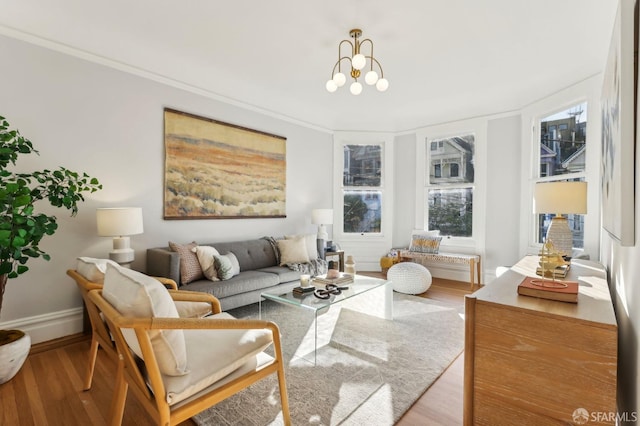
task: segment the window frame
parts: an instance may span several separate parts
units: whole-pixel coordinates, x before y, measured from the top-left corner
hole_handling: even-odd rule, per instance
[[[386,133],[337,132],[334,136],[334,181],[336,183],[334,193],[334,220],[333,231],[334,239],[348,244],[353,242],[376,241],[382,244],[390,244],[393,226],[393,134]],[[344,194],[349,191],[379,191],[381,195],[381,217],[380,232],[372,233],[360,233],[344,232]],[[343,181],[344,161],[344,151],[346,145],[381,145],[381,179],[379,187],[367,186],[345,186]]]
[[[587,131],[586,135],[587,145],[584,178],[587,182],[587,213],[584,217],[584,245],[583,252],[593,259],[600,259],[600,180],[599,171],[601,155],[601,144],[600,89],[601,81],[598,76],[594,76],[521,109],[522,121],[522,140],[525,147],[522,151],[521,165],[522,165],[520,210],[520,245],[522,254],[537,254],[541,246],[536,240],[536,233],[537,220],[533,211],[534,180],[539,176],[539,160],[536,153],[539,151],[540,137],[538,124],[541,119],[557,112],[563,111],[579,103],[587,102]]]
[[[476,250],[483,244],[485,237],[485,228],[483,224],[485,219],[486,203],[486,164],[487,122],[486,118],[470,119],[423,128],[416,132],[416,207],[414,229],[428,229],[428,214],[427,210],[428,196],[428,188],[432,186],[429,182],[431,142],[446,138],[469,134],[474,134],[474,182],[443,186],[439,188],[446,189],[463,188],[471,187],[473,196],[472,233],[471,237],[460,237],[443,235],[441,245],[442,251],[453,250],[469,251]]]

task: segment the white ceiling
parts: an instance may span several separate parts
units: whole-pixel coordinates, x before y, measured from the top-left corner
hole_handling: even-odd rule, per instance
[[[405,131],[431,124],[517,109],[603,70],[618,0],[357,0],[236,0],[223,2],[210,0],[0,0],[0,33],[85,57],[92,55],[160,77],[167,78],[204,92],[290,119],[328,130]],[[366,85],[361,96],[352,96],[346,86],[331,94],[324,88],[337,57],[338,44],[355,27],[363,29],[363,38],[371,38],[390,87],[384,94]]]

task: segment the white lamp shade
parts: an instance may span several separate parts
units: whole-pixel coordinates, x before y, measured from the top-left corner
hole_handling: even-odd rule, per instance
[[[337,73],[333,76],[333,80],[337,87],[343,87],[346,82],[346,75],[340,72],[338,73]]]
[[[353,82],[350,87],[350,92],[354,95],[359,95],[362,91],[363,87],[362,86],[359,82]]]
[[[365,81],[367,85],[375,85],[379,78],[377,72],[372,70],[370,71],[368,71],[365,75]]]
[[[363,54],[359,53],[352,57],[352,66],[353,68],[358,70],[362,70],[366,64],[366,58]]]
[[[313,209],[312,212],[312,223],[320,225],[323,224],[333,224],[333,209]]]
[[[334,81],[335,80],[328,80],[325,87],[328,92],[332,93],[336,91],[338,87]]]
[[[587,182],[550,182],[538,183],[535,185],[534,198],[534,213],[542,214],[546,213],[563,214],[587,214]]]
[[[143,233],[143,226],[142,209],[138,207],[124,207],[122,208],[99,208],[96,210],[97,230],[99,236],[122,236],[135,235]]]
[[[389,86],[389,84],[388,80],[384,78],[379,78],[376,83],[376,87],[378,91],[383,92],[387,90]]]

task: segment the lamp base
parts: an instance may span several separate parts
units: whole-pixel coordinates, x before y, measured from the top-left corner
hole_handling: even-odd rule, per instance
[[[324,239],[317,238],[316,243],[317,241],[317,246],[318,256],[319,258],[324,260],[325,258],[325,252],[326,244],[326,240]]]
[[[133,249],[130,248],[130,237],[113,237],[113,250],[109,254],[109,258],[124,267],[130,267],[130,265],[133,261],[135,257],[135,253]]]
[[[572,233],[569,227],[567,218],[563,216],[559,215],[553,218],[547,231],[546,238],[547,241],[551,241],[558,252],[564,256],[569,258],[572,256],[573,248],[573,238]]]

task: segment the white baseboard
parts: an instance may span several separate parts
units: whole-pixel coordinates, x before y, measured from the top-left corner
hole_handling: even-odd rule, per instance
[[[32,344],[38,343],[74,334],[83,332],[83,308],[75,308],[71,309],[34,316],[0,323],[0,329],[19,329],[30,335]]]

